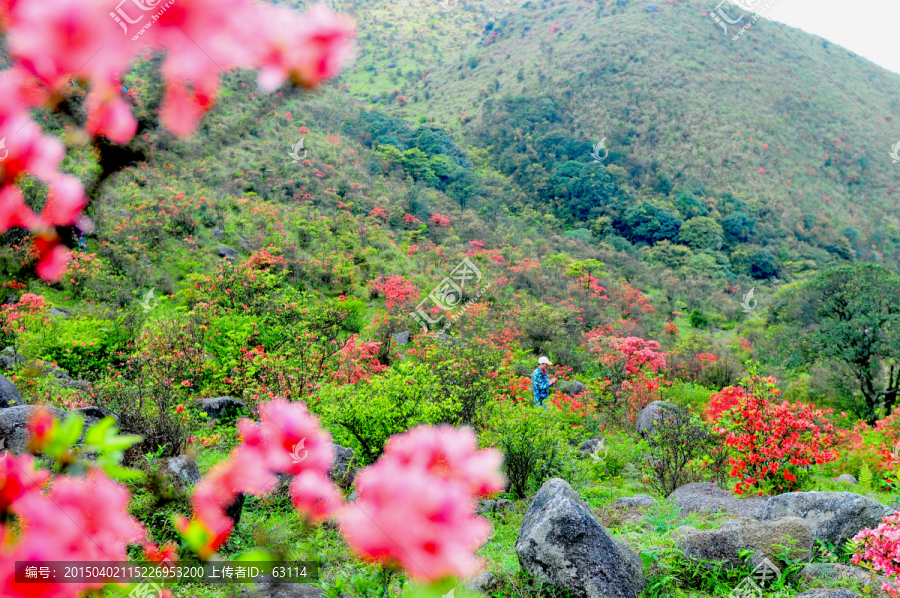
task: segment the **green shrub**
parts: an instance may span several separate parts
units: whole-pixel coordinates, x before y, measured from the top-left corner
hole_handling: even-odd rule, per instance
[[[873,489],[873,475],[867,464],[863,463],[859,471],[859,477],[858,481],[859,491],[863,493],[870,493]]]
[[[389,437],[421,424],[459,423],[460,406],[458,397],[443,387],[438,376],[423,364],[401,363],[398,367],[354,385],[324,387],[317,393],[318,405],[313,404],[312,409],[320,413],[324,424],[331,431],[336,443],[354,448],[363,464],[373,463],[381,454]]]
[[[700,413],[705,407],[713,391],[696,383],[676,381],[670,386],[665,386],[661,388],[660,392],[662,399],[672,403],[683,409],[696,413]]]
[[[518,404],[504,403],[495,405],[487,430],[482,436],[482,443],[500,450],[504,456],[503,470],[508,480],[508,491],[518,498],[524,498],[529,491],[537,489],[546,480],[552,477],[572,478],[572,472],[570,468],[574,458],[574,449],[569,442],[569,432],[545,409]]]

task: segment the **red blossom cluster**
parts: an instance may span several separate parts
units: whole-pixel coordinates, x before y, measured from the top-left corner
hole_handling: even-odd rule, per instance
[[[735,492],[741,494],[749,491],[754,487],[764,490],[790,491],[798,486],[798,473],[807,471],[813,465],[823,465],[837,458],[837,451],[832,448],[837,441],[833,426],[825,417],[834,410],[822,410],[811,404],[790,402],[778,399],[780,393],[775,387],[775,378],[754,376],[744,381],[744,387],[730,387],[712,395],[703,417],[726,437],[726,445],[738,454],[730,459],[731,467],[730,476],[736,479]]]
[[[69,255],[54,227],[79,225],[83,230],[91,226],[80,214],[87,202],[81,181],[58,171],[66,149],[61,141],[44,135],[30,115],[34,108],[52,109],[72,93],[74,83],[89,91],[85,103],[87,118],[84,132],[93,137],[104,136],[118,145],[129,142],[137,131],[137,123],[122,92],[122,81],[134,59],[151,49],[166,54],[161,70],[166,90],[159,113],[163,126],[180,137],[193,133],[201,117],[215,103],[221,71],[242,68],[259,68],[259,86],[272,91],[288,79],[309,88],[336,74],[342,61],[348,56],[354,28],[350,21],[318,5],[302,19],[292,9],[243,0],[156,0],[113,7],[107,0],[6,0],[0,3],[0,35],[4,35],[13,66],[0,74],[0,139],[5,140],[8,153],[0,164],[0,233],[14,226],[30,230],[38,257],[37,272],[44,279],[55,280],[62,275]],[[18,185],[22,177],[32,174],[49,185],[48,198],[39,216],[26,205]]]
[[[366,559],[384,564],[400,564],[414,579],[436,581],[447,576],[468,577],[482,567],[474,553],[488,537],[490,529],[488,522],[473,515],[474,497],[499,492],[505,483],[498,472],[503,457],[496,450],[478,450],[476,435],[470,430],[445,427],[420,427],[390,439],[381,458],[373,465],[360,472],[356,482],[359,498],[356,503],[346,505],[338,515],[347,541],[355,551]]]
[[[386,299],[386,307],[390,310],[396,307],[401,308],[412,297],[416,295],[418,291],[414,285],[399,275],[391,275],[381,279],[374,284],[376,290],[384,295]]]
[[[449,217],[440,214],[435,212],[429,219],[434,225],[439,226],[446,227],[450,225]]]

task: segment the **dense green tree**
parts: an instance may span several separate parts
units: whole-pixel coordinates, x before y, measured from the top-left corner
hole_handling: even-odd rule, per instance
[[[738,212],[730,215],[722,220],[721,224],[724,232],[728,235],[730,241],[745,241],[749,239],[755,231],[756,219],[742,212]]]
[[[790,366],[803,366],[837,364],[848,369],[856,380],[863,401],[856,409],[857,413],[871,424],[877,419],[880,407],[888,415],[893,409],[900,391],[900,305],[897,300],[900,295],[900,277],[880,266],[872,264],[854,264],[835,267],[818,274],[807,283],[790,292],[786,301],[775,313],[776,321],[782,322],[782,350]]]
[[[662,240],[672,240],[676,238],[683,221],[673,210],[650,203],[645,201],[638,205],[631,208],[626,211],[622,220],[623,232],[635,242],[644,242],[652,244]]]
[[[673,269],[677,269],[687,265],[693,254],[689,248],[685,246],[672,243],[666,240],[663,240],[654,245],[650,253],[650,260],[662,263]]]
[[[568,161],[561,164],[550,178],[546,192],[551,203],[556,206],[556,213],[561,215],[567,214],[575,222],[595,219],[607,212],[614,201],[616,187],[611,178],[604,168],[598,168],[596,164]]]
[[[681,242],[685,243],[695,250],[702,250],[707,249],[716,251],[721,248],[723,241],[723,230],[721,226],[711,218],[705,217],[695,217],[686,221],[680,229],[678,237]]]

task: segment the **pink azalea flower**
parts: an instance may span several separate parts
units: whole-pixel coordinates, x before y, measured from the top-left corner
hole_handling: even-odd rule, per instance
[[[311,470],[306,470],[295,478],[290,488],[291,495],[293,504],[298,511],[306,515],[311,522],[316,523],[323,521],[331,517],[340,507],[342,503],[342,498],[338,490],[328,477],[322,473]]]
[[[448,576],[468,577],[480,569],[481,564],[474,554],[487,538],[490,530],[487,522],[473,515],[474,495],[499,490],[503,482],[497,470],[501,462],[496,451],[478,451],[473,432],[445,427],[422,427],[392,438],[377,463],[361,471],[355,483],[360,496],[357,502],[343,507],[338,515],[348,544],[363,558],[387,564],[399,564],[415,579],[432,581]]]

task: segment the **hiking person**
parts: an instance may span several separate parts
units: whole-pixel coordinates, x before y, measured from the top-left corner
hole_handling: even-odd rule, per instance
[[[541,356],[538,361],[538,365],[532,375],[532,380],[535,405],[540,407],[544,407],[544,403],[547,399],[549,395],[549,388],[557,381],[557,377],[549,378],[547,374],[547,369],[552,364],[546,356]]]

